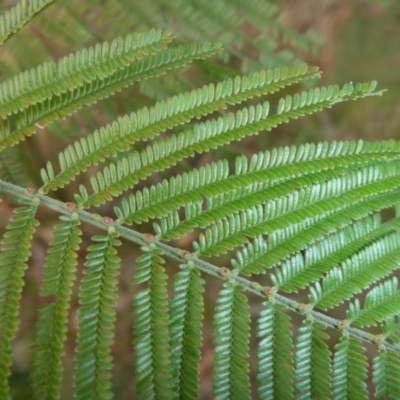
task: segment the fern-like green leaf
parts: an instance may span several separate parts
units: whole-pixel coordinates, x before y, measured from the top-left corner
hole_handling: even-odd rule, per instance
[[[262,339],[257,348],[258,367],[257,376],[257,391],[258,399],[277,399],[288,400],[293,398],[293,377],[292,354],[293,347],[291,337],[291,326],[290,317],[285,312],[285,307],[269,301],[263,304],[264,308],[260,313],[258,321],[258,331],[257,336]]]
[[[332,234],[328,235],[310,246],[302,253],[296,253],[292,256],[271,274],[271,278],[275,286],[281,290],[289,292],[297,291],[297,288],[305,288],[309,283],[318,279],[325,273],[345,262],[352,255],[359,252],[363,249],[388,236],[388,240],[391,233],[400,231],[400,219],[396,218],[382,225],[380,213],[376,213],[372,217],[368,217],[343,228]],[[320,295],[321,287],[318,283],[316,288],[310,287],[313,304]],[[266,253],[264,248],[252,256],[259,265],[259,259]]]
[[[362,309],[359,301],[357,298],[354,303],[350,303],[347,315],[352,324],[363,327],[366,326],[376,325],[376,323],[386,318],[397,314],[400,307],[400,292],[398,289],[398,281],[395,277],[386,281],[369,291],[365,299],[364,306]]]
[[[384,398],[388,400],[396,400],[400,392],[400,382],[399,378],[400,374],[400,360],[398,354],[381,348],[377,357],[375,357],[373,365],[373,382],[377,385],[376,389],[375,398]]]
[[[335,347],[333,366],[333,373],[332,388],[334,399],[344,399],[367,400],[368,398],[367,389],[365,381],[368,375],[367,370],[367,364],[365,354],[365,349],[362,345],[360,340],[348,336],[345,334],[341,337],[341,341]]]
[[[249,345],[249,329],[250,317],[248,307],[248,299],[242,292],[241,288],[230,283],[226,283],[220,292],[218,297],[215,317],[215,341],[216,345],[214,361],[213,387],[214,395],[216,400],[227,399],[246,399],[250,397],[249,367],[248,363]]]
[[[144,56],[162,50],[171,40],[170,33],[159,30],[153,30],[145,33],[129,35],[124,39],[116,39],[110,43],[106,42],[75,53],[59,61],[57,66],[54,62],[49,62],[29,71],[20,74],[2,83],[0,87],[0,117],[4,118],[8,115],[22,111],[28,106],[65,93],[70,92],[86,83],[92,82],[98,79],[103,80],[114,74],[117,69],[123,69]]]
[[[306,320],[303,327],[300,328],[300,334],[296,340],[295,365],[295,394],[297,399],[311,399],[322,398],[320,399],[330,398],[330,375],[331,371],[330,360],[330,352],[325,341],[329,336],[323,330],[326,328],[320,324],[310,320]]]
[[[86,264],[87,269],[80,288],[80,307],[78,311],[79,321],[76,354],[75,359],[76,363],[75,386],[77,399],[108,399],[112,398],[111,385],[112,356],[109,355],[114,336],[113,330],[116,317],[115,308],[120,261],[115,248],[122,243],[117,239],[118,235],[111,226],[107,236],[95,236],[91,239],[96,243],[89,246]]]
[[[141,249],[146,253],[137,259],[134,281],[136,285],[147,282],[149,287],[135,294],[135,316],[134,331],[135,337],[134,341],[136,380],[136,391],[138,398],[143,399],[163,398],[168,399],[175,398],[172,389],[172,378],[170,354],[169,323],[166,282],[167,278],[163,265],[165,262],[161,256],[162,252],[151,245]],[[175,336],[173,345],[177,345]]]
[[[184,270],[175,275],[170,310],[171,364],[172,368],[173,386],[177,392],[173,397],[177,399],[184,400],[197,399],[199,383],[198,370],[199,366],[202,336],[202,320],[204,312],[202,292],[204,291],[204,280],[200,277],[200,273],[189,264],[180,267]]]
[[[32,384],[33,396],[37,400],[58,398],[62,379],[62,357],[64,353],[63,347],[66,336],[67,313],[72,292],[71,287],[75,279],[77,262],[76,260],[82,233],[78,227],[80,223],[76,217],[63,216],[59,218],[65,223],[56,226],[53,231],[53,236],[46,260],[44,270],[43,284],[41,291],[41,296],[56,296],[55,300],[42,306],[39,312],[35,342],[33,346],[34,352],[32,371],[30,378]]]
[[[374,163],[383,163],[400,159],[399,145],[394,142],[366,143],[360,142],[335,142],[331,144],[321,143],[317,145],[302,145],[297,148],[280,148],[254,155],[249,163],[246,157],[242,156],[236,159],[236,173],[229,176],[229,168],[227,160],[222,160],[216,163],[207,164],[203,167],[171,178],[155,186],[138,191],[127,199],[122,199],[122,209],[114,208],[121,223],[131,224],[165,216],[173,209],[177,209],[190,202],[199,202],[204,196],[209,204],[214,208],[229,204],[238,211],[245,209],[247,205],[255,205],[260,204],[260,199],[268,199],[271,186],[279,184],[279,191],[280,195],[293,192],[293,188],[300,188],[327,180],[327,171],[334,169],[337,176],[349,171],[370,166]],[[232,191],[237,191],[224,201],[214,202],[216,198]],[[242,269],[256,269],[260,272],[264,271],[263,262],[258,265],[250,265]],[[258,197],[254,196],[254,201],[250,196],[245,197],[246,202],[240,201],[241,196],[260,191]],[[212,210],[204,210],[208,220],[215,221]],[[198,220],[199,226],[204,226],[204,221]],[[252,186],[255,181],[259,184]],[[242,191],[247,188],[247,192]],[[236,203],[232,202],[237,199]]]
[[[135,195],[131,194],[128,199],[123,199],[121,208],[115,207],[114,209],[120,223],[123,223],[131,225],[133,222],[138,223],[151,219],[164,217],[174,209],[177,209],[185,204],[198,203],[202,201],[201,194],[205,193],[208,189],[211,191],[217,189],[218,185],[221,186],[235,188],[235,182],[231,185],[228,179],[229,167],[227,160],[223,160],[216,163],[207,164],[203,167],[181,175],[178,175],[155,186],[151,186],[135,193]],[[220,182],[224,180],[223,184]]]
[[[20,202],[26,205],[16,208],[5,233],[0,243],[0,351],[0,398],[6,399],[10,398],[9,388],[7,379],[10,374],[10,368],[12,360],[12,355],[11,342],[15,336],[15,332],[19,322],[19,308],[22,290],[24,285],[23,279],[25,271],[28,267],[27,262],[31,254],[30,250],[30,246],[34,232],[39,223],[34,217],[39,203],[38,199],[28,200],[21,199]]]
[[[244,211],[224,218],[224,212],[219,211],[217,222],[200,235],[199,243],[194,242],[195,250],[204,255],[217,255],[247,242],[247,237],[256,237],[262,234],[268,234],[269,249],[269,256],[271,257],[271,248],[282,244],[288,255],[292,252],[301,250],[307,243],[311,243],[321,237],[321,231],[328,234],[351,222],[350,214],[355,219],[359,219],[374,211],[378,211],[395,203],[395,193],[387,194],[388,191],[398,189],[400,185],[400,170],[397,162],[390,165],[383,165],[354,172],[313,186],[303,190],[295,190],[289,196],[278,197],[276,201],[267,202],[264,206],[250,207]],[[201,219],[207,221],[204,213],[188,222]],[[269,190],[269,196],[279,195],[279,191]],[[303,247],[290,247],[292,243],[297,246],[301,243]],[[303,234],[307,228],[309,235]]]
[[[292,254],[303,250],[311,243],[315,242],[321,238],[321,232],[325,232],[325,234],[329,234],[350,225],[356,220],[365,218],[369,214],[394,206],[397,203],[400,192],[396,190],[391,194],[384,194],[370,200],[362,201],[354,207],[346,208],[321,220],[310,226],[304,226],[293,232],[289,229],[285,229],[270,237],[276,240],[271,246],[267,252],[264,252],[257,257],[257,263],[265,262],[265,268],[276,265],[281,261],[287,258]]]
[[[196,59],[207,57],[219,50],[219,45],[202,44],[198,45],[183,45],[176,48],[169,48],[151,55],[143,57],[133,64],[121,69],[117,69],[104,79],[98,79],[88,82],[82,81],[81,85],[72,90],[39,103],[30,106],[16,116],[16,129],[12,131],[9,128],[0,133],[0,148],[14,145],[26,137],[35,133],[37,128],[41,128],[58,119],[71,115],[84,106],[95,103],[99,100],[107,97],[138,81],[153,78],[162,74],[171,69],[182,67]]]
[[[76,196],[77,202],[84,207],[97,206],[130,188],[139,180],[147,176],[152,172],[166,169],[184,158],[192,156],[196,153],[202,153],[247,136],[258,134],[262,130],[270,130],[280,124],[288,122],[290,118],[295,118],[316,112],[342,101],[360,98],[374,94],[379,94],[374,91],[376,85],[373,83],[357,84],[355,88],[347,84],[341,89],[336,86],[325,87],[319,88],[284,98],[279,101],[277,115],[269,116],[269,103],[244,108],[235,114],[231,113],[216,119],[195,125],[193,129],[187,130],[178,135],[173,135],[168,139],[157,142],[152,146],[147,146],[143,151],[134,153],[118,163],[105,168],[103,173],[99,172],[91,181],[94,194],[88,197],[85,189],[81,189],[81,194]]]
[[[363,289],[367,288],[373,283],[392,272],[399,265],[400,261],[399,246],[400,248],[400,233],[393,233],[374,243],[352,257],[344,261],[336,268],[331,269],[327,276],[323,279],[322,286],[317,284],[311,295],[310,301],[317,307],[325,309],[335,306],[355,295]]]
[[[13,7],[2,15],[0,17],[0,46],[3,44],[25,25],[36,15],[42,11],[47,7],[52,4],[56,0],[22,0]]]
[[[291,69],[261,71],[245,77],[226,80],[216,85],[211,84],[202,88],[187,92],[157,103],[150,109],[146,107],[132,114],[128,117],[121,118],[113,124],[94,132],[66,149],[59,157],[61,172],[54,177],[54,168],[50,165],[42,173],[44,184],[42,190],[53,189],[64,186],[80,172],[85,171],[88,165],[96,164],[115,154],[119,151],[126,149],[135,142],[139,140],[148,140],[167,129],[189,122],[192,118],[198,118],[231,105],[240,103],[252,97],[274,92],[284,87],[308,78],[319,75],[318,68],[304,66]],[[202,53],[209,54],[218,50],[220,46],[205,44],[197,48],[196,54],[200,57]]]

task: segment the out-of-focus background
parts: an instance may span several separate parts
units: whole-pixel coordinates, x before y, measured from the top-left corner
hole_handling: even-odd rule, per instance
[[[215,15],[215,31],[208,31],[209,37],[196,32],[196,25],[182,22],[165,1],[117,0],[60,0],[47,9],[0,49],[0,81],[50,59],[56,59],[89,45],[137,31],[159,26],[171,28],[178,41],[221,40],[229,51],[224,53],[215,64],[198,64],[182,73],[167,74],[156,82],[148,82],[126,90],[94,107],[89,107],[65,121],[56,122],[7,153],[0,153],[1,177],[6,179],[10,156],[16,160],[11,178],[21,184],[40,186],[39,172],[47,160],[55,160],[58,153],[74,140],[113,120],[142,106],[148,106],[167,95],[247,71],[302,62],[319,66],[323,72],[320,82],[309,82],[307,86],[376,80],[380,88],[388,89],[382,97],[374,97],[355,102],[341,104],[310,117],[303,118],[235,144],[222,151],[195,157],[183,166],[172,170],[172,174],[183,168],[197,167],[216,158],[227,157],[231,159],[242,153],[250,154],[277,146],[294,145],[309,142],[355,139],[400,139],[400,2],[396,0],[378,1],[356,0],[289,0],[270,2],[274,8],[270,20],[265,20],[265,25],[279,22],[294,37],[285,41],[279,36],[273,40],[273,28],[260,35],[262,29],[247,22],[239,26],[225,26]],[[22,323],[15,342],[14,374],[12,378],[14,399],[30,399],[27,383],[36,313],[43,300],[38,295],[41,279],[43,261],[56,215],[41,209],[39,219],[46,219],[37,232],[31,263],[27,276],[21,311]],[[130,283],[138,251],[131,245],[122,247],[121,254],[124,259],[120,282],[120,295],[117,306],[118,319],[113,354],[115,361],[114,380],[116,399],[134,399],[132,336],[132,307],[133,289]],[[213,309],[221,281],[207,278],[203,357],[200,373],[202,381],[201,399],[210,399],[213,348],[212,341],[212,322]],[[71,398],[72,374],[78,300],[75,292],[71,313],[65,360],[66,379],[64,383],[63,398]],[[66,201],[72,200],[78,184],[88,182],[88,177],[84,177],[56,194],[60,199]],[[3,202],[0,211],[0,234],[3,232],[13,208],[12,202]],[[204,11],[205,0],[192,1],[192,13]],[[241,31],[257,40],[240,43],[235,31]],[[173,243],[179,248],[190,248],[191,236]],[[251,298],[252,314],[256,315],[260,309],[259,300]],[[260,57],[257,44],[271,50],[270,56]],[[5,0],[0,3],[1,13],[17,2]],[[85,227],[86,247],[95,229]],[[111,205],[102,208],[100,212],[109,215],[113,213]],[[228,263],[231,256],[218,259],[218,264]],[[288,92],[304,90],[308,87],[297,86]],[[23,167],[27,162],[31,174],[27,176]],[[81,250],[80,271],[86,254]],[[157,182],[158,177],[152,177],[147,183]],[[148,12],[154,4],[154,14]],[[300,39],[306,37],[303,48]],[[139,229],[151,230],[151,225]]]

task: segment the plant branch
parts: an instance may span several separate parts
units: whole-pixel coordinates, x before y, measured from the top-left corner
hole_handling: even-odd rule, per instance
[[[336,330],[344,330],[344,333],[363,341],[380,345],[387,349],[400,354],[400,345],[390,343],[382,339],[381,335],[374,335],[363,330],[346,325],[346,321],[336,319],[314,310],[306,304],[300,304],[277,293],[269,293],[269,288],[262,287],[256,282],[238,276],[236,270],[232,271],[224,267],[220,268],[212,264],[197,258],[195,253],[190,253],[184,250],[178,249],[156,240],[153,235],[141,233],[129,228],[120,225],[111,218],[102,216],[78,209],[73,203],[65,203],[51,198],[43,194],[38,193],[33,189],[25,189],[13,184],[0,180],[0,193],[4,193],[19,198],[25,198],[29,199],[33,196],[40,200],[40,205],[44,206],[65,215],[70,215],[75,212],[79,220],[106,231],[112,227],[122,237],[141,246],[147,246],[150,244],[162,250],[168,258],[172,259],[181,264],[191,264],[197,269],[208,274],[244,287],[248,291],[253,293],[269,301],[284,305],[288,309],[292,311],[303,315]]]

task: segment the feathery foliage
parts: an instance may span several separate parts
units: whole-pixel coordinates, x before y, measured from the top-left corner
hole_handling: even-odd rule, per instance
[[[119,270],[120,259],[116,253],[116,247],[122,243],[117,239],[118,235],[111,226],[106,236],[93,236],[92,240],[96,243],[88,247],[87,261],[85,265],[87,269],[80,288],[80,307],[78,315],[79,321],[76,354],[76,373],[75,377],[76,395],[79,399],[89,398],[108,399],[112,397],[111,386],[111,376],[112,360],[109,354],[111,346],[113,342],[114,334],[112,330],[116,319],[115,306],[117,295],[117,277]]]
[[[173,394],[172,387],[172,374],[170,356],[169,329],[169,318],[167,304],[167,297],[166,282],[168,277],[163,266],[165,262],[161,256],[159,250],[151,246],[141,248],[146,253],[139,257],[137,261],[134,282],[137,285],[148,281],[148,288],[138,292],[135,297],[135,317],[134,332],[135,336],[134,345],[136,353],[136,392],[140,398],[172,398]]]
[[[341,342],[337,344],[333,362],[333,369],[332,390],[335,398],[347,398],[366,399],[368,398],[367,389],[365,382],[367,375],[367,366],[365,354],[365,350],[361,344],[360,340],[348,336],[345,333],[341,338]]]
[[[215,318],[215,350],[213,378],[214,382],[214,393],[215,399],[238,399],[249,398],[250,394],[248,355],[250,322],[247,297],[241,292],[242,288],[227,282],[223,287],[219,294],[217,302]]]
[[[25,25],[37,14],[54,2],[54,0],[22,0],[7,12],[0,16],[0,46],[15,33]]]
[[[204,310],[202,293],[204,292],[204,281],[201,277],[199,271],[194,268],[193,263],[189,263],[181,266],[182,271],[176,274],[174,279],[173,294],[170,305],[170,331],[171,367],[174,387],[176,392],[174,395],[177,399],[196,398],[199,384],[198,371],[197,367],[201,358],[200,350],[201,350],[202,337],[201,332]]]
[[[124,298],[119,291],[128,290],[133,307],[132,349],[122,349],[127,359],[134,360],[132,391],[141,399],[197,399],[202,390],[203,368],[211,370],[213,395],[217,399],[247,399],[256,393],[258,399],[369,398],[368,384],[375,383],[377,398],[395,399],[399,390],[400,352],[400,294],[395,274],[400,264],[400,143],[393,141],[342,141],[275,148],[249,156],[246,151],[232,158],[227,150],[230,143],[271,132],[287,122],[348,102],[382,94],[375,81],[316,87],[313,82],[321,76],[318,68],[297,64],[295,50],[309,51],[319,44],[312,34],[300,35],[285,26],[280,9],[269,1],[150,0],[145,2],[118,1],[102,3],[96,18],[90,1],[81,5],[90,21],[86,22],[72,5],[23,0],[0,18],[0,43],[19,43],[24,37],[22,26],[44,9],[65,16],[65,24],[58,27],[51,17],[45,28],[69,42],[82,38],[81,49],[54,62],[44,58],[22,73],[12,70],[13,57],[8,57],[7,77],[0,85],[0,196],[2,211],[14,210],[0,243],[0,399],[13,397],[13,343],[24,318],[19,315],[29,291],[23,292],[24,283],[32,280],[29,258],[38,259],[37,238],[50,236],[40,289],[39,308],[34,337],[29,399],[56,399],[62,397],[73,346],[73,388],[76,399],[117,399],[119,372],[113,373],[114,359],[125,343],[117,328],[123,321]],[[204,323],[213,318],[213,361],[208,364],[203,345]],[[104,42],[95,30],[98,17],[118,39]],[[135,33],[120,37],[117,24],[131,17]],[[73,125],[81,130],[65,144],[57,139],[56,132],[69,131]],[[27,168],[30,148],[43,150],[43,160]],[[375,345],[378,355],[369,361],[364,343]],[[48,208],[60,215],[61,224],[43,212]],[[224,283],[214,290],[212,277],[219,277]],[[240,77],[234,67],[236,58],[242,61]],[[212,312],[208,306],[214,292],[216,306]],[[340,341],[332,343],[333,331],[340,332]],[[100,15],[104,11],[113,21],[112,25]],[[260,52],[257,60],[250,54],[252,48]],[[253,342],[252,321],[258,326]],[[177,272],[167,259],[180,266]],[[47,140],[52,150],[42,148]],[[178,29],[175,39],[169,31]],[[198,154],[208,157],[197,162]]]
[[[299,336],[297,337],[295,361],[295,393],[298,399],[319,398],[330,398],[330,352],[326,343],[324,342],[329,336],[323,331],[324,327],[308,319],[304,321],[304,326],[300,328]]]
[[[293,397],[293,377],[292,354],[293,347],[291,336],[291,326],[290,317],[284,312],[285,308],[281,305],[277,304],[272,301],[263,303],[264,308],[260,313],[258,321],[258,337],[262,338],[257,348],[258,368],[257,381],[258,387],[257,392],[258,398],[277,398],[288,399]]]
[[[62,357],[64,353],[63,345],[66,339],[67,311],[69,307],[72,292],[71,287],[75,279],[77,262],[77,252],[81,241],[80,237],[82,233],[78,227],[80,222],[76,217],[61,216],[62,224],[56,226],[53,231],[54,240],[50,243],[53,247],[49,249],[44,271],[43,284],[41,291],[41,296],[56,296],[55,300],[44,305],[40,308],[37,324],[37,334],[34,346],[34,358],[31,379],[34,397],[39,399],[56,397],[60,389],[62,378]]]
[[[19,201],[25,205],[16,208],[5,233],[0,243],[1,248],[0,259],[1,288],[0,297],[0,392],[4,398],[9,397],[9,391],[7,379],[10,374],[10,369],[12,358],[12,352],[11,341],[13,340],[19,321],[19,304],[24,283],[23,278],[24,273],[28,266],[27,262],[30,256],[30,246],[34,232],[39,223],[34,217],[39,204],[39,199],[27,200],[22,199]]]

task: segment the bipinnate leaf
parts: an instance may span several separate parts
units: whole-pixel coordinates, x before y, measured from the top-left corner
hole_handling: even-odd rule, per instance
[[[44,180],[43,190],[54,189],[62,187],[75,177],[78,173],[85,171],[88,165],[104,162],[106,158],[115,155],[118,151],[125,150],[137,141],[151,139],[164,131],[199,118],[220,109],[224,109],[229,105],[237,104],[253,97],[275,92],[283,87],[319,74],[318,68],[303,66],[290,69],[260,71],[250,75],[222,81],[216,85],[212,84],[201,88],[186,92],[156,103],[152,108],[145,107],[83,138],[76,142],[59,155],[61,172],[55,175],[54,169],[50,164],[42,173]],[[212,54],[219,50],[220,45],[204,43],[190,48],[193,58],[203,58]],[[136,153],[129,159],[136,160],[133,165],[146,165],[144,153]],[[130,176],[130,182],[135,182],[136,177]],[[130,174],[126,170],[125,175],[133,175],[132,166]],[[181,46],[182,53],[186,48]],[[165,57],[164,64],[169,57]]]

